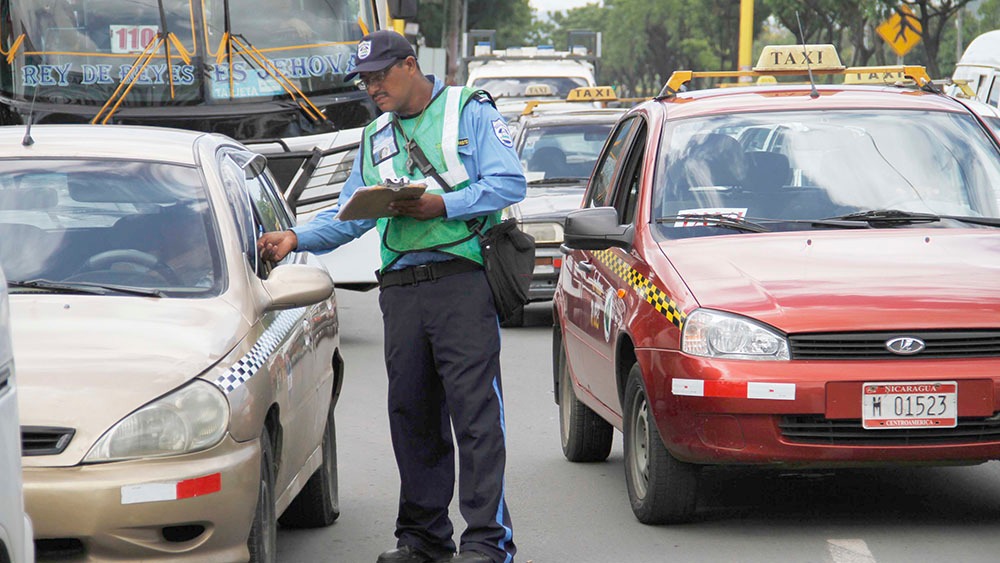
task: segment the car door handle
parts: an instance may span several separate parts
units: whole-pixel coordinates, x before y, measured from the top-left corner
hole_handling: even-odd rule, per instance
[[[576,268],[584,272],[591,272],[594,270],[594,266],[588,262],[584,262],[579,261],[575,262]]]

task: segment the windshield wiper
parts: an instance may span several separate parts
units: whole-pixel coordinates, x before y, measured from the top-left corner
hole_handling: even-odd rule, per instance
[[[928,213],[921,213],[909,212],[892,209],[885,209],[881,210],[871,210],[853,213],[841,216],[829,218],[830,220],[865,221],[874,226],[883,225],[925,223],[932,223],[944,220],[951,220],[986,226],[1000,227],[1000,219],[996,218],[967,216],[945,215],[939,215]]]
[[[764,226],[741,218],[727,216],[708,214],[683,214],[685,215],[664,216],[656,219],[656,223],[666,223],[680,221],[690,221],[713,223],[706,226],[715,226],[756,233],[771,232],[771,230]]]
[[[529,185],[552,184],[577,184],[586,182],[588,178],[576,177],[548,177],[543,179],[533,180],[526,183]]]
[[[165,293],[160,290],[110,284],[99,284],[84,282],[58,282],[42,279],[19,281],[8,281],[8,287],[15,288],[25,288],[50,290],[55,292],[105,295],[112,293],[135,295],[147,297],[164,297]]]

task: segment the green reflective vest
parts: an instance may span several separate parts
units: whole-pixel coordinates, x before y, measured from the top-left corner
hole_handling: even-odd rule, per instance
[[[416,183],[426,183],[428,193],[442,194],[445,190],[431,177],[425,178],[417,168],[410,172],[405,168],[408,157],[406,147],[407,139],[414,139],[438,173],[455,190],[464,189],[471,182],[458,153],[458,137],[461,112],[475,90],[461,87],[445,87],[438,93],[420,116],[404,120],[396,119],[393,113],[385,112],[365,128],[362,170],[365,185],[375,185],[386,179],[407,178]],[[406,253],[435,250],[482,264],[483,260],[477,236],[471,231],[464,220],[450,220],[442,216],[424,221],[408,217],[379,218],[376,225],[381,238],[381,268],[383,272]],[[499,222],[499,212],[489,214],[484,230]]]

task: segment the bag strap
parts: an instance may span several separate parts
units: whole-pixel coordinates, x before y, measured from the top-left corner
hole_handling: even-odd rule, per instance
[[[413,138],[407,140],[405,147],[408,152],[409,158],[407,162],[408,172],[412,173],[414,168],[418,169],[425,177],[431,176],[446,192],[450,193],[456,190],[438,173],[435,167],[429,160],[421,148]],[[480,222],[475,219],[466,220],[466,224],[470,231],[481,238],[482,236],[482,230],[486,223],[486,216]],[[402,130],[397,120],[396,116],[394,116],[394,124],[400,131]]]

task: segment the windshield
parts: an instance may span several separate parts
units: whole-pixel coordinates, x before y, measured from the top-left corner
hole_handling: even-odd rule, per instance
[[[518,151],[528,182],[548,178],[578,178],[585,181],[591,174],[598,156],[611,130],[612,123],[589,123],[591,124],[566,125],[526,128],[521,135],[521,141]]]
[[[14,56],[0,60],[0,86],[5,96],[29,100],[36,94],[39,102],[103,105],[123,83],[131,87],[123,106],[208,104],[270,100],[298,87],[306,95],[356,89],[352,83],[345,84],[343,77],[352,68],[356,43],[372,23],[371,3],[351,0],[1,0],[10,17],[0,22],[4,54],[14,51]],[[226,51],[227,14],[234,42],[231,61]],[[158,32],[169,32],[170,38],[161,42]],[[282,73],[291,83],[282,84]]]
[[[897,210],[907,212],[997,218],[1000,193],[1000,161],[997,148],[971,115],[959,113],[911,111],[833,111],[742,114],[676,121],[664,129],[653,203],[654,218],[722,214],[730,217],[788,220],[821,219],[874,210]],[[660,220],[662,235],[676,237],[706,234],[703,221]],[[784,228],[809,229],[808,222]],[[957,223],[941,222],[930,226],[947,227]]]
[[[153,163],[81,160],[0,160],[0,261],[9,283],[37,281],[105,285],[162,290],[166,295],[204,295],[220,293],[222,275],[217,231],[199,171],[191,167]]]
[[[543,97],[554,97],[565,99],[572,89],[589,85],[586,79],[582,77],[495,77],[487,78],[474,79],[471,87],[488,91],[494,98]]]

